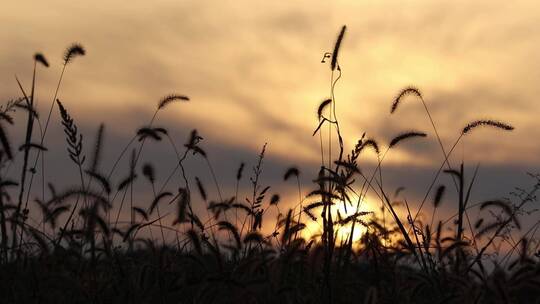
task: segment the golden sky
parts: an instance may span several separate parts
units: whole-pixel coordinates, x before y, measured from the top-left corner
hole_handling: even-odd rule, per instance
[[[393,116],[388,112],[393,99],[404,86],[416,85],[425,96],[445,144],[450,145],[465,124],[477,118],[492,118],[506,121],[517,127],[513,134],[479,130],[458,147],[456,155],[471,165],[480,162],[490,182],[505,182],[507,192],[520,185],[509,182],[505,174],[522,177],[527,170],[535,172],[539,167],[540,105],[538,101],[540,77],[540,9],[535,1],[205,1],[20,1],[4,2],[0,13],[0,97],[6,99],[19,95],[13,75],[17,74],[28,86],[34,51],[43,52],[53,66],[39,73],[38,104],[48,106],[61,67],[63,50],[72,42],[81,42],[87,50],[87,55],[74,61],[68,68],[60,97],[84,130],[93,131],[102,120],[117,137],[125,140],[148,121],[159,99],[172,92],[189,95],[193,102],[169,107],[159,118],[161,124],[182,134],[196,127],[215,150],[223,147],[218,160],[231,156],[237,166],[237,155],[255,155],[264,142],[270,143],[269,153],[282,168],[295,163],[317,166],[319,159],[318,140],[310,135],[317,125],[316,108],[329,94],[330,68],[320,62],[324,52],[331,52],[338,31],[345,23],[348,29],[338,58],[344,74],[336,88],[337,110],[348,151],[364,131],[385,146],[393,136],[404,130],[415,129],[426,131],[430,139],[417,145],[407,144],[386,159],[397,181],[406,171],[404,163],[413,167],[426,177],[442,159],[420,102],[408,98]],[[497,179],[493,171],[505,176]]]
[[[538,59],[540,14],[535,2],[463,1],[320,1],[160,1],[95,1],[84,3],[77,1],[21,1],[5,3],[0,16],[1,93],[6,96],[17,94],[12,75],[17,74],[28,80],[31,55],[36,51],[44,52],[54,66],[39,79],[49,86],[55,81],[60,68],[62,51],[70,42],[79,41],[88,49],[88,56],[70,66],[61,96],[68,105],[75,104],[88,120],[104,120],[122,113],[127,127],[132,124],[127,113],[150,112],[160,97],[171,92],[184,93],[193,99],[192,105],[174,108],[165,119],[198,126],[208,136],[256,150],[264,140],[271,142],[277,154],[288,155],[292,144],[302,157],[317,159],[316,141],[311,141],[309,135],[316,124],[315,108],[328,94],[329,69],[319,62],[323,53],[331,50],[340,25],[346,24],[348,28],[340,59],[344,75],[337,89],[338,111],[347,138],[352,142],[365,131],[384,142],[403,128],[417,127],[430,131],[419,103],[413,101],[403,107],[395,118],[389,115],[388,108],[393,98],[403,86],[415,85],[424,93],[445,138],[450,140],[466,122],[483,116],[508,120],[516,126],[516,134],[493,141],[490,131],[467,141],[468,149],[498,147],[496,153],[481,157],[493,161],[518,162],[535,160],[540,148],[525,138],[538,135],[535,113],[539,113],[536,88],[540,79]],[[42,87],[42,93],[51,92],[50,87]]]

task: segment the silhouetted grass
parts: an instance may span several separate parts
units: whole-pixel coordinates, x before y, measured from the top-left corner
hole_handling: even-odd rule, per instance
[[[66,66],[76,57],[86,53],[82,45],[74,44],[64,53],[64,65],[48,115],[44,121],[34,107],[35,71],[37,63],[47,67],[49,62],[39,53],[34,56],[34,75],[29,96],[17,78],[22,97],[8,102],[0,108],[0,302],[5,303],[539,303],[540,267],[534,236],[540,221],[521,235],[522,219],[536,213],[531,208],[540,187],[540,175],[531,175],[534,185],[528,190],[517,189],[510,198],[471,203],[471,193],[478,171],[470,177],[465,174],[465,164],[453,165],[450,157],[461,139],[483,125],[498,131],[512,131],[512,125],[494,120],[476,120],[458,130],[457,139],[448,150],[444,144],[424,97],[417,88],[409,87],[401,91],[390,106],[394,114],[405,97],[410,95],[420,99],[441,148],[443,161],[427,188],[424,199],[413,205],[400,189],[392,191],[384,186],[382,166],[386,156],[402,146],[430,138],[426,132],[410,131],[401,133],[383,145],[381,140],[362,136],[350,152],[345,151],[336,111],[335,85],[341,77],[338,53],[345,36],[345,25],[338,35],[333,53],[325,53],[322,62],[331,57],[331,98],[324,99],[316,111],[318,122],[313,135],[319,134],[321,149],[321,165],[311,190],[303,193],[298,167],[284,169],[283,181],[294,182],[298,192],[298,200],[286,201],[261,180],[265,167],[266,143],[252,167],[243,162],[232,177],[236,185],[229,195],[220,185],[206,151],[202,147],[203,137],[194,129],[181,150],[165,128],[155,126],[159,113],[177,101],[190,102],[190,97],[178,94],[167,95],[160,100],[148,124],[138,129],[109,168],[103,168],[105,126],[99,125],[90,162],[86,162],[83,136],[77,128],[76,119],[69,114],[69,105],[56,100]],[[45,137],[49,123],[61,124],[65,134],[68,161],[65,166],[74,165],[79,175],[78,187],[69,187],[47,180],[49,194],[45,194],[45,154],[49,149]],[[155,159],[139,164],[144,145],[167,141],[177,158],[164,175],[155,169]],[[26,111],[26,131],[19,150],[23,151],[20,177],[7,169],[17,160],[7,130],[14,124],[13,111]],[[213,198],[200,172],[187,172],[184,167],[187,158],[203,158],[218,196]],[[42,191],[28,207],[33,178],[41,170]],[[368,150],[375,152],[378,166],[370,173],[360,157]],[[445,194],[455,190],[439,183],[440,173],[451,175],[457,197],[454,203]],[[455,214],[442,218],[438,212],[444,199],[455,208]],[[380,210],[365,210],[364,202],[368,194],[380,201]],[[424,223],[419,217],[428,197],[432,198],[430,217]],[[136,194],[151,193],[151,200],[146,206],[134,205]],[[319,234],[308,235],[304,230],[313,221],[322,228]],[[55,103],[60,111],[60,121],[50,120]],[[116,171],[121,162],[128,162],[128,170],[122,175]],[[171,216],[160,207],[173,204],[176,210]],[[481,210],[481,217],[470,219],[469,210]],[[170,180],[178,174],[181,185],[170,186]],[[129,209],[129,221],[120,217],[124,207]],[[249,194],[242,193],[240,184],[250,184]],[[204,205],[205,212],[195,212],[194,203]],[[147,186],[136,186],[140,172]],[[34,122],[45,127],[35,135]],[[363,234],[358,240],[353,237],[360,228]],[[270,211],[277,211],[277,219],[269,218]],[[31,156],[35,156],[33,166],[28,162]]]

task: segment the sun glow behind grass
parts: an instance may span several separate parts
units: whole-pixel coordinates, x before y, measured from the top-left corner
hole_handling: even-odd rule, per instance
[[[357,207],[358,199],[352,204],[348,203],[345,205],[343,201],[335,201],[332,207],[332,218],[339,218],[338,215],[343,219],[353,215],[358,212],[372,212],[374,213],[357,218],[365,223],[368,223],[370,218],[374,216],[378,216],[379,210],[381,208],[376,207],[372,202],[372,200],[364,198]],[[318,208],[317,211],[312,213],[317,217],[317,221],[310,220],[306,222],[306,227],[303,231],[302,236],[307,239],[314,239],[319,240],[322,233],[323,224],[320,215],[322,208]],[[346,243],[350,237],[352,230],[353,221],[351,221],[344,225],[336,224],[335,226],[336,244],[340,244],[341,242]],[[358,242],[366,231],[366,227],[360,223],[356,222],[352,238],[353,242],[353,247],[357,247],[359,244]]]

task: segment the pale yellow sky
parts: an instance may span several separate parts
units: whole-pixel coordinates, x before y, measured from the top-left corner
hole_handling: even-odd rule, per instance
[[[465,124],[480,117],[505,120],[517,128],[511,135],[481,129],[465,139],[456,150],[454,162],[464,159],[469,168],[481,163],[481,173],[474,194],[485,199],[505,195],[516,186],[527,186],[526,171],[539,171],[540,106],[538,102],[540,77],[540,12],[535,1],[252,1],[53,1],[9,1],[0,12],[0,98],[6,100],[19,94],[13,75],[17,75],[27,87],[30,81],[33,53],[43,52],[51,64],[51,69],[39,71],[37,99],[42,112],[49,105],[61,68],[63,51],[72,42],[81,42],[87,50],[87,55],[76,59],[68,68],[59,97],[75,119],[86,138],[85,147],[89,146],[97,124],[105,121],[110,140],[106,158],[112,160],[117,152],[137,129],[148,122],[160,98],[172,92],[188,95],[192,102],[169,107],[159,116],[158,125],[167,127],[180,147],[190,129],[197,128],[203,136],[221,183],[228,194],[233,191],[232,175],[240,161],[247,161],[249,169],[263,143],[269,143],[266,181],[290,203],[291,185],[280,180],[284,170],[293,163],[308,169],[303,175],[303,192],[309,191],[320,160],[318,137],[310,136],[317,124],[316,110],[320,102],[329,96],[330,68],[320,62],[323,54],[332,50],[338,31],[345,23],[348,29],[338,57],[344,75],[336,88],[337,112],[348,152],[364,131],[385,147],[392,137],[404,130],[416,129],[428,132],[428,139],[402,145],[385,159],[385,184],[390,192],[399,186],[407,187],[407,196],[421,200],[442,158],[429,123],[418,100],[406,99],[392,117],[389,112],[393,98],[406,86],[416,85],[424,94],[445,144],[449,147]],[[147,148],[145,153],[163,162],[160,173],[164,175],[173,158],[163,150]],[[61,125],[53,124],[50,139],[62,148]],[[202,173],[206,168],[199,164],[190,166],[193,173],[209,183],[210,178]],[[360,167],[373,163],[375,157],[361,158]],[[49,153],[53,163],[66,155]],[[71,171],[48,173],[70,175]],[[450,181],[441,176],[440,183]]]
[[[88,49],[88,55],[70,65],[61,97],[77,116],[92,123],[99,121],[116,122],[122,117],[123,126],[115,126],[131,133],[142,113],[150,113],[160,97],[171,92],[186,94],[194,100],[191,104],[172,108],[161,118],[170,125],[195,126],[210,139],[257,151],[264,141],[272,142],[275,153],[285,157],[316,161],[318,157],[317,140],[309,137],[317,122],[314,112],[319,102],[329,95],[329,68],[319,62],[323,53],[331,50],[340,25],[346,24],[348,28],[340,55],[343,77],[337,88],[338,112],[346,139],[350,146],[364,131],[385,143],[402,129],[417,128],[432,133],[419,103],[413,100],[402,105],[395,117],[391,117],[388,110],[393,98],[403,86],[415,85],[424,93],[445,141],[450,144],[464,124],[473,119],[486,117],[507,120],[517,128],[512,136],[483,131],[466,140],[467,160],[487,162],[536,163],[540,146],[527,138],[539,138],[537,117],[540,107],[536,99],[539,80],[540,11],[534,1],[331,1],[291,1],[281,2],[257,1],[161,1],[95,1],[84,3],[76,1],[21,1],[5,3],[0,15],[2,22],[0,29],[0,92],[6,98],[17,94],[13,73],[29,82],[32,53],[42,51],[51,62],[52,68],[38,76],[43,85],[38,92],[47,104],[60,69],[62,52],[70,42],[79,41]],[[404,149],[388,160],[409,160],[419,164],[431,164],[433,150],[411,151]],[[474,151],[491,150],[479,156]],[[295,155],[290,155],[291,147],[295,148]]]

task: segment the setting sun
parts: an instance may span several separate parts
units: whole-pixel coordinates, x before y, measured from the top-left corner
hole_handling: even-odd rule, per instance
[[[465,304],[540,303],[540,208],[539,116],[540,50],[540,5],[538,1],[316,0],[276,1],[250,0],[223,1],[189,0],[118,1],[4,0],[0,18],[0,303],[108,303],[213,304],[258,303],[323,304],[432,303]]]
[[[364,213],[368,212],[373,213],[358,217],[363,223],[357,221],[355,225],[352,240],[355,247],[359,245],[358,242],[366,230],[367,229],[364,224],[368,223],[370,219],[377,209],[370,204],[368,200],[363,200],[358,206],[358,210],[356,204],[352,205],[348,204],[345,206],[343,202],[334,202],[334,206],[332,208],[332,215],[336,220],[335,228],[336,240],[338,244],[343,241],[345,243],[349,240],[353,224],[353,220],[350,220],[345,224],[338,223],[340,219],[344,220],[358,213]],[[307,239],[316,238],[314,239],[319,239],[322,233],[322,224],[318,213],[314,213],[318,219],[317,221],[307,221],[305,230],[303,232],[303,236]],[[320,213],[320,209],[316,210]]]

